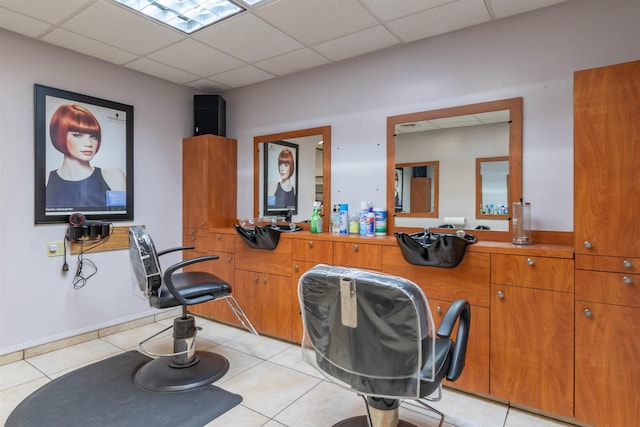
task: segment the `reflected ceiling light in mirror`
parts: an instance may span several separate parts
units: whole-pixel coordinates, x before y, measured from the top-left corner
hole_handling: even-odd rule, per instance
[[[451,117],[429,120],[398,124],[395,128],[396,135],[417,132],[452,128],[481,125],[485,124],[504,123],[509,122],[509,110],[495,111]]]
[[[240,4],[232,1],[224,0],[115,0],[116,2],[148,16],[153,19],[177,29],[185,33],[190,34],[198,30],[241,12],[245,10]],[[249,5],[252,5],[265,0],[250,0],[243,2]]]

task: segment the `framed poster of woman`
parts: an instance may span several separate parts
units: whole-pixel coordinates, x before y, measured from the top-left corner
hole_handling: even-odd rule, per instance
[[[296,144],[283,141],[267,142],[264,152],[264,171],[265,175],[264,182],[265,187],[264,192],[264,197],[265,215],[285,215],[289,212],[292,214],[297,214],[298,208],[298,199],[297,195],[298,181],[298,171],[296,170],[298,163],[298,145]]]
[[[111,221],[133,220],[133,106],[35,84],[35,223],[67,222],[71,213],[81,213],[88,219]]]

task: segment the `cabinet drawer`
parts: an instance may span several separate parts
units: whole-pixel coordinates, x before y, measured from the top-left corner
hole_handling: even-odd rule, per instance
[[[320,241],[311,239],[307,240],[297,239],[292,241],[293,245],[293,259],[318,263],[333,264],[333,243],[330,241]]]
[[[640,258],[624,257],[594,256],[596,255],[576,255],[576,269],[615,272],[626,274],[640,274]]]
[[[467,252],[462,262],[456,268],[445,268],[411,265],[404,259],[399,246],[386,246],[382,258],[382,272],[406,278],[418,284],[423,290],[428,299],[433,298],[452,301],[460,298],[469,301],[473,305],[488,307],[490,299],[490,255],[485,253],[477,253]]]
[[[636,307],[640,307],[640,275],[592,271],[584,270],[575,270],[576,285],[575,298],[578,300],[629,306]]]
[[[207,239],[206,235],[194,234],[188,233],[190,234],[183,234],[182,242],[183,246],[195,246],[195,251],[202,252],[203,254],[207,252]]]
[[[235,263],[236,269],[249,270],[287,276],[290,276],[291,270],[292,244],[290,239],[280,239],[278,246],[273,250],[255,249],[250,247],[246,242],[238,240],[238,243],[235,248]]]
[[[335,265],[374,270],[381,270],[381,249],[380,245],[376,245],[363,243],[347,242],[333,242],[334,255],[334,263]]]
[[[222,252],[233,253],[235,249],[235,242],[236,236],[232,234],[227,234],[216,232],[209,232],[208,239],[208,247],[209,251],[214,252]]]
[[[574,262],[570,259],[553,258],[530,256],[495,254],[491,254],[491,279],[492,283],[558,291],[573,292],[574,288]]]

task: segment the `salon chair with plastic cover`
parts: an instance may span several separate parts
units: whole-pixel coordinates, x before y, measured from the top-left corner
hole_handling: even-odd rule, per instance
[[[129,249],[130,259],[137,283],[137,289],[147,298],[151,306],[160,309],[182,306],[182,314],[174,320],[173,325],[140,342],[140,347],[143,352],[157,358],[143,365],[135,374],[135,381],[137,385],[148,390],[169,392],[187,390],[210,384],[223,376],[229,370],[229,362],[222,356],[211,352],[195,350],[195,340],[197,333],[201,328],[195,326],[195,318],[186,312],[189,306],[223,298],[241,323],[249,331],[257,335],[253,326],[233,296],[231,286],[213,274],[205,271],[181,271],[185,267],[218,259],[215,255],[199,257],[179,262],[162,271],[157,257],[172,252],[191,249],[194,247],[178,247],[156,252],[155,245],[146,230],[140,226],[129,228]],[[173,352],[168,354],[154,353],[145,346],[147,342],[173,327]]]
[[[470,307],[468,302],[463,300],[454,301],[436,332],[425,294],[415,283],[399,277],[350,268],[317,265],[302,275],[298,285],[298,295],[302,310],[304,333],[302,347],[304,360],[319,371],[329,380],[363,397],[367,414],[343,420],[334,426],[405,427],[414,425],[399,419],[399,406],[402,400],[413,400],[439,415],[441,427],[445,416],[425,402],[440,400],[443,379],[454,381],[462,375],[470,324]]]

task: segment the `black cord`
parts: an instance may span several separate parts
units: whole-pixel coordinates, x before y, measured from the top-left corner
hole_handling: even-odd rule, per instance
[[[97,273],[98,269],[94,262],[89,259],[84,257],[84,246],[85,240],[81,239],[79,242],[82,247],[78,256],[78,265],[73,281],[73,287],[77,290],[83,288],[87,283],[89,279]],[[110,223],[109,235],[103,238],[96,244],[92,245],[90,249],[93,249],[105,243],[109,238],[113,232],[114,227],[112,223]]]
[[[94,262],[89,259],[84,259],[84,241],[80,241],[81,246],[81,250],[78,256],[78,264],[76,272],[73,281],[73,286],[75,290],[80,289],[86,285],[87,281],[97,273],[97,267]],[[86,269],[90,270],[88,274],[87,273]]]

